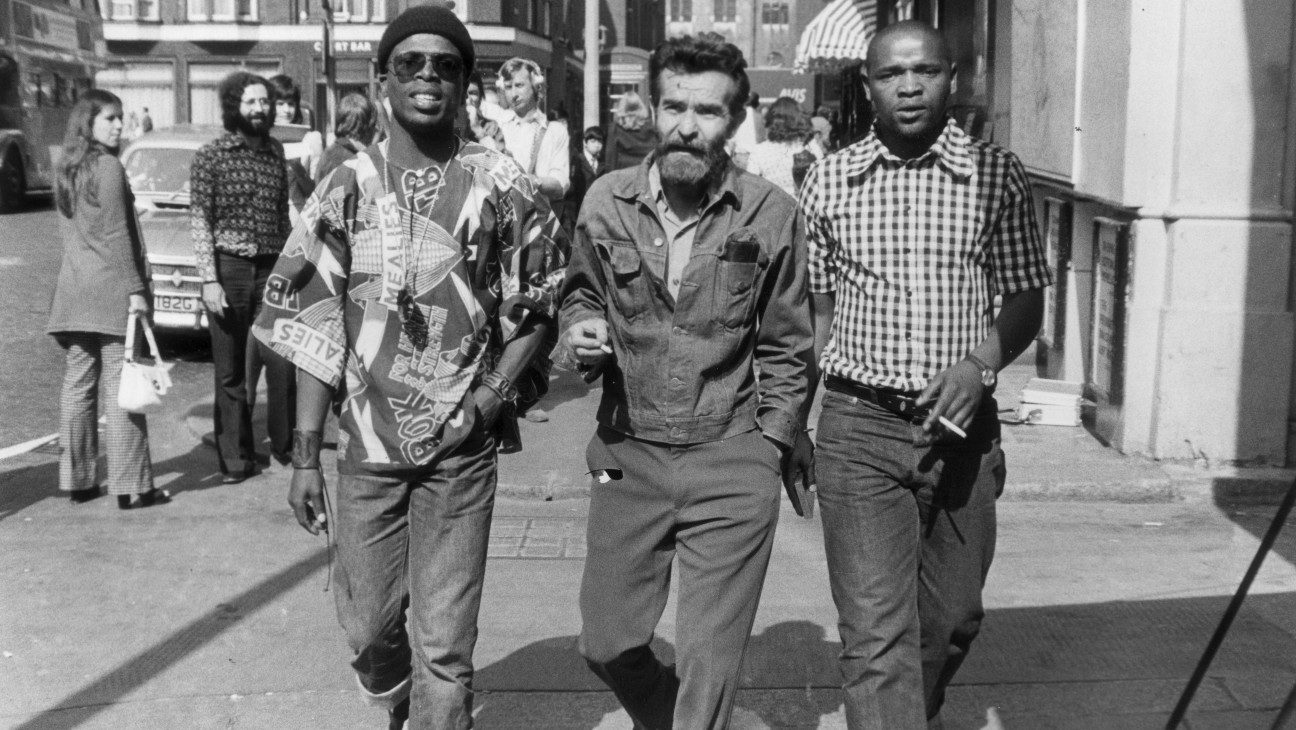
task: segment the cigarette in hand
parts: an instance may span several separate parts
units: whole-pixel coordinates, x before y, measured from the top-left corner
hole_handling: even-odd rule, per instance
[[[951,432],[964,439],[968,438],[966,432],[944,416],[939,416],[938,419],[941,425]]]
[[[604,343],[599,346],[599,350],[607,354],[613,354],[613,351],[610,345]]]

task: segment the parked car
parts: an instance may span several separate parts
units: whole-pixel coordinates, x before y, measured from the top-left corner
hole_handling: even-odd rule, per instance
[[[122,161],[135,196],[140,225],[150,265],[155,329],[161,332],[207,333],[207,315],[201,300],[201,282],[190,235],[190,169],[194,155],[200,147],[224,133],[218,126],[181,125],[147,133],[130,143],[122,153]],[[307,128],[294,126],[274,129],[274,136],[284,143],[286,155],[293,155]]]

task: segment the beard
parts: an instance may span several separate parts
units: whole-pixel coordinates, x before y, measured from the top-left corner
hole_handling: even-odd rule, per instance
[[[255,114],[250,117],[239,115],[236,120],[236,125],[239,131],[249,135],[263,137],[268,135],[273,125],[273,117],[266,114]]]
[[[690,144],[679,142],[663,142],[657,146],[656,158],[662,183],[691,186],[711,183],[720,175],[728,158],[724,150],[726,141],[722,138],[708,144],[704,143]]]

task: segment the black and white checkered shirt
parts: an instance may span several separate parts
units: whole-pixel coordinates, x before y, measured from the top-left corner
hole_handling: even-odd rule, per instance
[[[810,170],[801,191],[800,206],[806,218],[811,293],[836,293],[832,333],[820,363],[824,373],[875,387],[920,390],[936,375],[964,357],[988,336],[993,316],[993,296],[1045,287],[1052,283],[1042,247],[1025,170],[1014,154],[993,144],[970,137],[951,121],[926,155],[907,161],[893,156],[873,133],[862,141],[826,158]]]

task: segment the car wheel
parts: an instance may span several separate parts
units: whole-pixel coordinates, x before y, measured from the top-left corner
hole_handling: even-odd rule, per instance
[[[0,212],[10,212],[17,209],[25,194],[25,181],[21,164],[14,155],[10,154],[5,163],[0,169]]]

